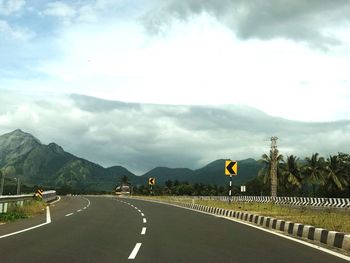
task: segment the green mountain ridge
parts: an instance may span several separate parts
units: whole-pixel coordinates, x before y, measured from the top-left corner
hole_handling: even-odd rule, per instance
[[[224,159],[217,160],[197,170],[193,170],[186,168],[179,168],[157,167],[144,174],[141,176],[137,176],[122,166],[114,166],[105,168],[100,165],[78,157],[72,154],[67,152],[60,146],[55,143],[43,144],[36,138],[32,135],[18,129],[14,131],[0,136],[0,168],[8,166],[13,166],[16,171],[16,176],[21,178],[22,182],[28,185],[37,185],[55,189],[66,187],[82,192],[97,191],[112,191],[116,185],[120,183],[123,176],[127,176],[131,184],[136,185],[147,185],[150,177],[156,178],[157,184],[162,185],[168,180],[186,181],[190,183],[198,183],[226,185],[229,179],[224,174]],[[253,159],[248,159],[239,161],[238,176],[234,177],[233,183],[237,185],[242,184],[256,177],[257,173],[261,166]]]

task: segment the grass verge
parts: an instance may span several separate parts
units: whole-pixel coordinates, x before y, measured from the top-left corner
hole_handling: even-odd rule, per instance
[[[44,212],[45,207],[45,203],[41,201],[38,201],[35,200],[27,202],[22,207],[17,205],[9,207],[8,212],[6,213],[0,213],[0,222],[12,222],[17,220],[22,219],[28,218],[39,214],[43,214]]]
[[[299,208],[278,205],[274,204],[250,203],[238,202],[233,202],[230,204],[227,202],[212,200],[205,200],[193,199],[189,197],[178,197],[160,196],[158,197],[147,197],[147,198],[174,203],[191,203],[203,205],[211,207],[215,207],[233,210],[236,211],[242,211],[254,214],[276,218],[303,224],[323,228],[332,231],[344,232],[345,233],[350,234],[350,209],[342,210],[326,208],[327,209],[317,209],[305,207],[297,207]]]

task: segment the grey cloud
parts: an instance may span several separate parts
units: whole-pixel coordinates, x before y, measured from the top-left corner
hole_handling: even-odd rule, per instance
[[[187,20],[195,15],[205,12],[214,16],[221,22],[229,27],[235,32],[237,36],[243,39],[256,38],[262,39],[283,38],[306,42],[312,45],[322,48],[326,48],[341,42],[332,35],[325,33],[324,30],[349,21],[350,13],[350,2],[345,0],[336,1],[324,0],[312,0],[308,1],[300,0],[288,0],[280,1],[276,0],[264,1],[253,0],[243,1],[220,0],[222,1],[208,0],[199,1],[197,0],[172,0],[162,1],[158,4],[162,7],[150,11],[144,16],[143,20],[147,28],[152,32],[159,32],[163,27],[163,25],[170,24],[174,19]]]
[[[269,141],[264,141],[274,134],[280,138],[278,142],[282,154],[296,154],[302,157],[307,156],[314,152],[318,152],[323,155],[335,154],[339,151],[347,152],[350,147],[350,121],[322,123],[309,123],[292,121],[273,117],[250,107],[230,105],[222,106],[173,106],[115,102],[75,94],[61,99],[52,98],[39,101],[32,99],[24,99],[22,95],[8,94],[0,99],[1,104],[0,117],[0,133],[4,133],[18,128],[31,133],[44,143],[55,142],[60,145],[67,151],[105,166],[122,165],[134,172],[141,174],[157,166],[198,168],[216,159],[223,158],[245,159],[250,157],[258,158],[269,150]]]

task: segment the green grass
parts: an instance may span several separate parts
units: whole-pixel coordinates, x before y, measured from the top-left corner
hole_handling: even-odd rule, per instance
[[[26,202],[24,206],[21,207],[16,205],[8,208],[8,212],[6,213],[0,213],[0,222],[12,222],[17,220],[22,219],[28,218],[39,214],[43,214],[44,213],[45,205],[46,204],[41,201],[29,201],[31,202]]]
[[[162,201],[176,203],[193,203],[207,206],[247,212],[254,214],[276,218],[303,224],[322,228],[334,231],[342,232],[350,234],[350,210],[323,209],[313,209],[305,207],[293,208],[286,206],[271,204],[254,203],[232,202],[230,205],[228,202],[209,200],[200,200],[187,197],[174,197],[160,196],[158,197],[148,197],[146,198],[156,199]]]

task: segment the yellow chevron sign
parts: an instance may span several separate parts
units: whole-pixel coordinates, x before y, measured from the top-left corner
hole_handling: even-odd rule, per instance
[[[155,185],[156,181],[156,179],[154,178],[149,178],[148,183],[149,181],[149,185]]]
[[[238,163],[237,161],[227,160],[225,162],[225,175],[233,175],[233,176],[237,175],[238,167]]]
[[[40,189],[36,191],[35,196],[38,197],[42,198],[43,192],[43,191],[44,190]]]

